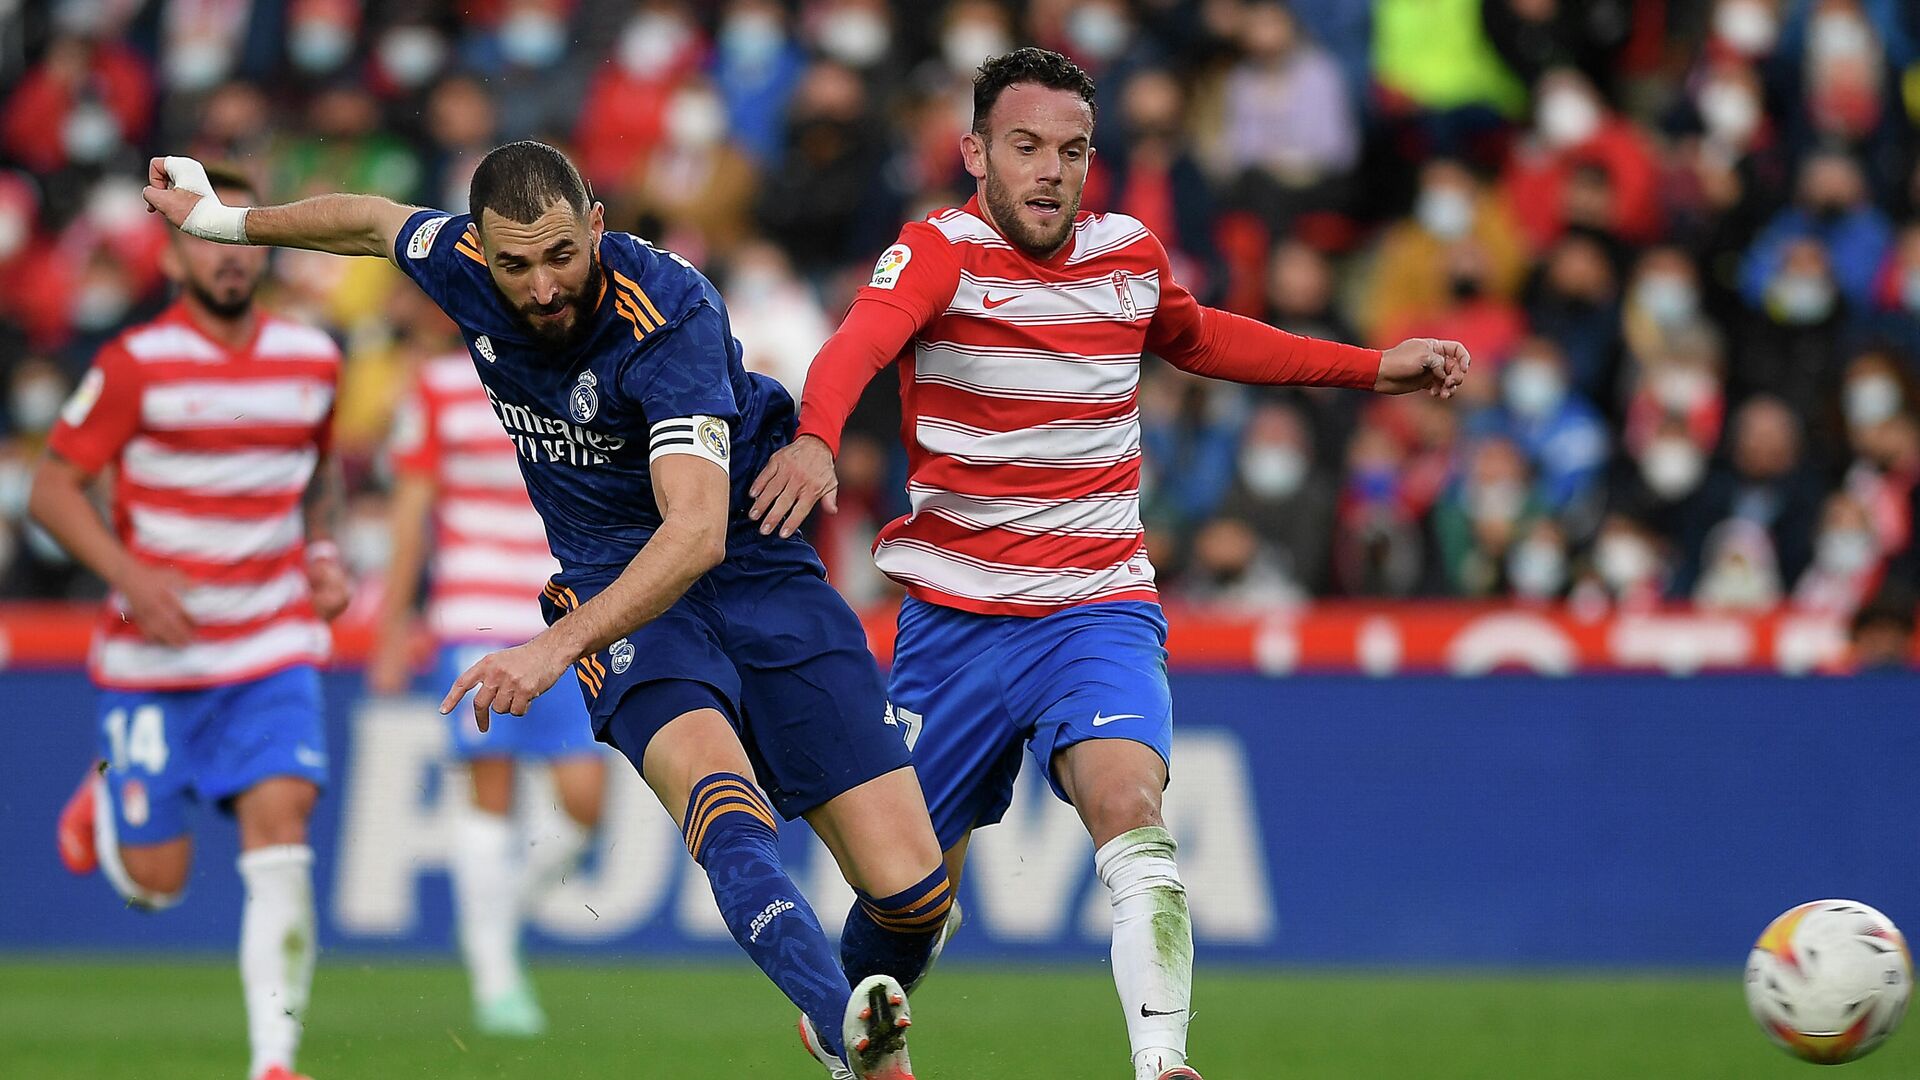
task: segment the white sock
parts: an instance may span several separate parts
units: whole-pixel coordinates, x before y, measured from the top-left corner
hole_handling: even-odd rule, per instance
[[[520,880],[522,904],[529,911],[537,898],[556,883],[579,862],[592,833],[562,809],[545,800],[529,800],[525,805],[522,833],[525,846]]]
[[[302,1032],[315,961],[315,920],[311,877],[312,849],[304,844],[271,846],[243,852],[236,862],[245,887],[240,949],[240,963],[252,1056],[249,1076],[256,1076],[275,1064],[292,1069]]]
[[[470,977],[472,993],[476,1003],[492,1000],[515,989],[522,982],[517,953],[521,909],[513,864],[513,830],[508,818],[469,806],[457,819],[450,862],[459,942]]]
[[[1190,1009],[1193,945],[1187,898],[1174,859],[1176,844],[1166,828],[1151,826],[1131,830],[1104,844],[1095,854],[1097,874],[1112,893],[1113,923],[1112,972],[1125,1014],[1137,1080],[1155,1080],[1164,1070],[1184,1064]]]

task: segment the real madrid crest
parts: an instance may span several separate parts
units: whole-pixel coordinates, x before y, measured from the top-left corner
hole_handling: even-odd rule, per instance
[[[728,459],[730,447],[726,427],[719,419],[707,418],[700,424],[697,435],[708,452],[718,462],[725,463]]]
[[[628,670],[635,656],[635,648],[628,639],[623,638],[616,641],[609,647],[609,657],[611,670],[615,674],[623,674]]]
[[[583,371],[569,395],[569,407],[571,416],[576,422],[584,424],[592,420],[597,414],[598,407],[597,380],[592,371]]]

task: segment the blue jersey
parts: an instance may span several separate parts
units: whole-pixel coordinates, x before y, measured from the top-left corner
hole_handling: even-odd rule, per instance
[[[492,281],[471,216],[424,210],[411,216],[395,240],[394,261],[458,324],[494,411],[514,443],[529,496],[544,522],[551,551],[567,571],[585,574],[616,572],[631,560],[662,523],[650,476],[650,458],[694,449],[728,468],[732,482],[729,556],[770,546],[746,516],[746,489],[772,452],[793,437],[794,405],[788,393],[771,378],[746,372],[718,289],[687,262],[626,233],[605,232],[598,251],[606,284],[576,345],[564,350],[538,340]]]

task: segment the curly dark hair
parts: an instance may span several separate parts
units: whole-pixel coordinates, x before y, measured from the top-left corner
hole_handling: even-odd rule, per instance
[[[506,219],[525,225],[536,222],[554,202],[566,202],[576,215],[585,215],[591,203],[591,193],[573,163],[560,150],[539,141],[521,140],[496,147],[481,160],[470,181],[469,211],[477,222],[486,208]]]
[[[1003,90],[1017,84],[1034,84],[1046,88],[1072,91],[1078,94],[1096,115],[1095,84],[1089,75],[1069,58],[1058,52],[1027,46],[988,59],[981,64],[974,78],[973,132],[983,135],[987,133],[987,116]]]

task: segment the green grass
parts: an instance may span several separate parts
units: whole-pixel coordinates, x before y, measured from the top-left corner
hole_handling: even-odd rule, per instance
[[[1767,1044],[1746,1017],[1737,974],[1708,978],[1260,973],[1203,969],[1192,1036],[1195,1064],[1215,1080],[1445,1080],[1449,1078],[1751,1080],[1814,1075]],[[821,1075],[791,1037],[792,1010],[745,964],[724,967],[547,965],[535,974],[555,1027],[547,1039],[523,1043],[483,1039],[468,1024],[463,976],[453,966],[322,961],[301,1062],[317,1079],[436,1078],[733,1080],[741,1077],[813,1080]],[[245,1051],[236,971],[221,963],[0,962],[0,1075],[15,1080],[242,1080]],[[940,971],[915,998],[914,1054],[921,1080],[1129,1080],[1122,1023],[1103,967],[1005,969],[954,965]],[[1920,1077],[1920,1036],[1896,1036],[1843,1077]]]

